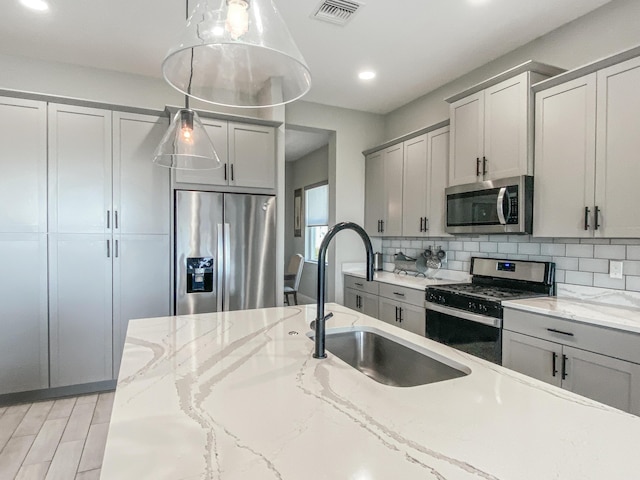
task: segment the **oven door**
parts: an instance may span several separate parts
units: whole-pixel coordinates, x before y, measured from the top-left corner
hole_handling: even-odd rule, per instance
[[[501,320],[435,304],[426,301],[426,337],[494,363],[501,365],[502,355]]]

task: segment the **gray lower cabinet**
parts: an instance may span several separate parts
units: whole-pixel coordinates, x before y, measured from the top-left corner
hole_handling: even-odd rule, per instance
[[[354,310],[359,311],[364,314],[375,318],[379,318],[379,313],[378,296],[370,293],[363,292],[350,288],[345,288],[344,298],[345,306]]]
[[[395,300],[380,297],[379,302],[379,319],[387,323],[397,326],[401,328],[420,335],[425,336],[426,322],[425,310],[424,307],[419,307],[403,302],[399,302]]]
[[[503,366],[538,379],[633,414],[640,415],[640,364],[621,357],[626,357],[626,353],[631,351],[629,347],[637,342],[637,335],[588,325],[582,325],[545,316],[513,311],[506,309],[503,336]],[[540,331],[539,336],[531,336],[537,327]],[[510,328],[525,330],[525,333],[509,330]],[[598,349],[599,352],[590,351],[579,347]],[[636,354],[632,352],[633,360]]]
[[[170,314],[170,264],[166,261],[170,256],[170,242],[169,235],[123,235],[115,236],[115,248],[113,260],[113,378],[118,378],[118,374],[129,321],[133,319],[166,316]]]
[[[47,296],[47,236],[43,233],[0,233],[0,263],[2,270],[0,277],[0,292],[2,292],[0,306],[0,394],[3,394],[47,388],[49,383]]]
[[[49,242],[49,284],[51,379],[51,387],[58,387],[103,381],[112,379],[112,257],[114,249],[110,236],[102,234],[51,234]]]

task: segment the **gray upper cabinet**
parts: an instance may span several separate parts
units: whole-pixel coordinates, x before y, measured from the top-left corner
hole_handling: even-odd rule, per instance
[[[443,127],[404,142],[403,198],[402,215],[402,235],[410,237],[439,236],[447,235],[444,231],[444,190],[447,185],[449,138],[449,127]]]
[[[529,128],[532,118],[532,111],[529,107],[530,101],[530,72],[525,72],[450,104],[451,125],[449,186],[527,174],[532,172],[532,161],[528,151]]]
[[[640,138],[637,134],[640,128],[640,93],[637,86],[640,81],[640,58],[635,58],[536,92],[536,182],[534,204],[534,235],[562,237],[640,237],[640,212],[630,206],[638,203],[640,196],[637,186],[640,181],[640,163],[633,160],[640,148]]]
[[[402,232],[402,201],[404,150],[403,144],[401,143],[371,154],[367,156],[365,167],[365,228],[371,236],[400,236]]]
[[[59,233],[103,233],[110,232],[113,226],[112,195],[112,132],[111,111],[67,105],[49,104],[49,231]]]
[[[169,170],[153,164],[151,160],[153,152],[168,127],[168,122],[166,118],[118,112],[113,112],[113,233],[132,234],[170,234],[170,187]]]
[[[225,186],[270,189],[275,189],[276,156],[275,145],[275,131],[273,127],[203,118],[203,124],[222,163],[219,169],[199,171],[176,171],[175,182]]]
[[[0,157],[0,203],[5,207],[0,210],[0,232],[10,233],[46,232],[47,225],[46,210],[46,201],[47,189],[46,180],[47,156],[46,103],[37,101],[0,97],[0,142],[3,151]]]
[[[535,176],[533,234],[538,237],[590,237],[593,231],[590,227],[591,215],[593,208],[595,169],[596,93],[596,73],[536,93],[535,160]]]
[[[177,183],[191,183],[223,186],[228,184],[229,165],[228,148],[228,121],[206,118],[200,118],[207,133],[222,164],[220,168],[209,170],[175,170],[175,177]]]
[[[593,227],[597,237],[640,237],[640,210],[634,207],[640,203],[640,162],[638,158],[640,150],[640,66],[640,57],[630,60],[599,71],[597,81],[596,177],[595,206],[600,210],[597,220],[598,228]]]

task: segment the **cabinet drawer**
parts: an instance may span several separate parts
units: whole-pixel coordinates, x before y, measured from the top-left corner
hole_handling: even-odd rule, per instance
[[[349,288],[360,291],[374,294],[378,296],[378,283],[374,281],[368,282],[365,278],[348,275],[344,275],[344,287]]]
[[[504,308],[503,329],[516,332],[561,344],[585,350],[636,363],[640,363],[640,335],[634,333],[617,330],[581,323],[559,318],[511,309]]]
[[[379,290],[379,294],[380,296],[404,302],[415,306],[424,307],[425,297],[425,291],[384,283],[380,283]]]

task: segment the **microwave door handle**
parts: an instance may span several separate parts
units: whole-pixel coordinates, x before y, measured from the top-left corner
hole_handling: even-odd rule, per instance
[[[510,212],[507,212],[505,217],[504,204],[505,195],[508,199],[507,187],[502,187],[499,192],[497,199],[497,205],[496,203],[497,213],[498,217],[501,225],[507,225],[507,219],[510,215]],[[510,209],[510,204],[507,208]],[[508,204],[511,202],[507,202]]]

